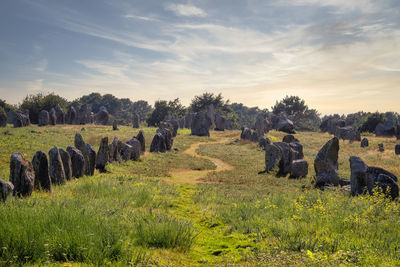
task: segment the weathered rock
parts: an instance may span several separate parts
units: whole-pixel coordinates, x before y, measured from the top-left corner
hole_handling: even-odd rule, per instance
[[[380,123],[376,126],[375,131],[376,136],[391,137],[396,135],[396,129],[394,124],[393,121],[389,120],[384,123]]]
[[[367,138],[363,138],[360,145],[362,148],[370,146],[369,145],[369,140]]]
[[[291,165],[290,176],[289,178],[297,178],[306,177],[308,173],[308,165],[307,161],[303,159],[298,159],[300,160],[296,160],[292,161]]]
[[[51,191],[52,182],[51,181],[49,174],[49,169],[47,156],[45,152],[41,151],[37,151],[34,156],[32,162],[33,169],[35,174],[34,187],[36,189],[42,189],[47,191]]]
[[[150,146],[150,152],[165,152],[166,150],[166,144],[164,136],[159,132],[157,132],[153,138],[152,142]]]
[[[83,125],[87,123],[88,121],[88,113],[89,113],[87,104],[83,104],[80,108],[78,112],[78,123],[81,125]]]
[[[63,149],[59,149],[60,156],[62,160],[64,168],[65,176],[65,177],[67,181],[71,180],[73,175],[72,174],[72,164],[71,157],[69,153]]]
[[[132,146],[126,143],[125,142],[122,146],[121,152],[121,156],[122,160],[127,161],[131,159],[131,154],[133,150]]]
[[[164,138],[166,149],[166,150],[170,151],[173,145],[173,140],[171,132],[168,128],[164,128],[162,129],[158,129],[157,132],[162,134]]]
[[[277,176],[285,176],[290,173],[292,163],[294,160],[301,159],[298,152],[292,149],[288,143],[280,142],[275,142],[274,145],[278,147],[281,151],[281,157],[278,165],[279,169]]]
[[[295,159],[302,159],[304,158],[303,149],[303,145],[301,143],[297,142],[293,142],[289,143],[290,148],[295,152],[297,153],[292,157]]]
[[[135,113],[134,115],[133,113],[133,118],[132,125],[133,123],[133,128],[139,128],[140,126],[140,118],[139,114]]]
[[[131,155],[130,159],[135,161],[139,160],[141,152],[141,144],[139,140],[135,138],[133,138],[127,143],[132,146]]]
[[[396,144],[395,147],[395,153],[396,155],[400,155],[400,144]]]
[[[50,119],[49,114],[46,110],[41,110],[43,111],[40,111],[38,119],[38,126],[47,126],[49,123]]]
[[[83,176],[84,175],[85,167],[85,160],[83,155],[81,151],[78,149],[74,147],[70,146],[67,147],[67,152],[70,154],[72,166],[72,176],[76,178],[79,178]]]
[[[51,179],[52,184],[60,185],[61,184],[65,184],[66,180],[66,179],[63,162],[60,155],[59,151],[57,147],[53,147],[49,152],[49,175]]]
[[[111,143],[108,145],[109,149],[109,161],[110,163],[114,161],[114,148],[113,143]]]
[[[226,118],[224,117],[219,113],[218,112],[215,116],[215,130],[218,131],[224,131],[226,128]]]
[[[92,145],[90,144],[86,144],[89,155],[89,175],[94,175],[96,160],[96,153]]]
[[[113,129],[114,131],[118,130],[118,127],[117,122],[115,119],[113,122]]]
[[[105,138],[102,138],[99,148],[96,159],[96,169],[100,170],[98,171],[102,173],[106,172],[105,168],[107,164],[109,161],[109,155],[110,151],[109,150],[108,137],[103,137]]]
[[[268,124],[264,114],[258,114],[256,118],[255,124],[254,127],[256,133],[258,134],[259,138],[264,137],[264,133],[267,133],[269,130],[269,124]]]
[[[9,123],[13,124],[14,128],[21,127],[29,126],[30,124],[29,114],[29,110],[27,110],[24,112],[23,112],[19,110],[15,110],[17,111],[9,111],[7,114],[7,123]]]
[[[271,141],[267,138],[260,138],[259,141],[259,147],[261,147],[265,149],[266,145],[271,144]]]
[[[171,127],[173,128],[169,127],[167,127],[171,130],[172,136],[172,137],[176,137],[178,132],[179,126],[178,120],[174,119],[166,121],[173,126]],[[165,128],[161,126],[162,124],[161,122],[160,127],[161,128]]]
[[[90,175],[90,165],[89,152],[85,142],[84,141],[82,135],[76,132],[74,144],[77,149],[79,149],[84,157],[85,163],[84,167],[84,171],[85,175]]]
[[[295,142],[299,142],[299,140],[294,137],[294,136],[290,134],[291,135],[288,135],[284,136],[282,142],[289,143]]]
[[[54,108],[51,108],[49,112],[49,124],[52,125],[56,125],[57,123],[57,121],[56,112]]]
[[[314,166],[317,178],[316,183],[316,187],[322,187],[326,185],[335,185],[335,186],[339,185],[338,164],[339,139],[335,137],[328,141],[321,149],[318,153],[316,157],[314,162]]]
[[[353,141],[361,141],[361,139],[360,132],[354,129],[350,126],[346,127],[340,127],[336,129],[336,133],[335,134],[339,139]]]
[[[281,154],[281,150],[276,145],[272,144],[266,144],[265,147],[265,159],[266,171],[268,172],[274,169],[277,164],[280,160],[282,155]]]
[[[246,127],[243,127],[242,130],[241,134],[240,139],[247,140],[252,140],[252,133],[250,129]]]
[[[140,153],[143,154],[145,153],[145,139],[144,134],[142,130],[141,129],[136,137],[136,138],[140,143]]]
[[[4,181],[1,178],[0,180],[0,197],[3,202],[5,202],[7,198],[14,190],[14,185],[12,183]]]
[[[278,131],[287,132],[285,133],[293,134],[295,133],[294,129],[294,125],[292,121],[287,118],[283,116],[282,115],[276,127]]]
[[[9,181],[13,184],[14,188],[13,195],[19,196],[23,197],[31,195],[34,187],[34,181],[35,177],[33,167],[31,163],[23,157],[21,153],[13,153],[11,157],[10,164],[10,176]]]
[[[373,194],[376,186],[380,187],[385,194],[390,195],[393,199],[399,196],[398,180],[397,177],[392,173],[384,169],[378,167],[374,167],[372,166],[367,168],[367,174],[368,176],[367,187],[370,194]]]
[[[351,156],[349,160],[350,161],[351,175],[350,181],[351,183],[351,193],[353,196],[361,194],[364,194],[367,188],[368,181],[368,177],[367,173],[368,167],[361,159],[361,158],[355,156]]]
[[[384,147],[383,143],[379,143],[378,146],[379,152],[384,152]]]
[[[191,114],[187,114],[185,118],[185,126],[183,127],[188,128],[190,129],[191,128],[192,118],[193,118],[195,114],[193,113],[189,113]]]
[[[59,104],[58,103],[55,107],[57,121],[55,122],[58,124],[65,124],[65,112],[64,112]]]
[[[108,124],[109,117],[109,113],[106,108],[102,106],[99,111],[95,114],[95,121],[97,124],[106,125]]]
[[[199,112],[195,114],[192,120],[191,127],[191,133],[192,135],[201,136],[210,136],[209,132],[210,126],[211,128],[212,123],[211,119],[203,112]]]
[[[77,124],[78,119],[78,115],[76,109],[72,106],[70,106],[67,113],[67,123],[70,124]]]
[[[121,152],[123,144],[119,139],[115,137],[112,143],[113,149],[112,148],[113,154],[113,158],[112,156],[113,161],[115,161],[119,162],[121,159]]]
[[[215,110],[213,104],[212,104],[208,106],[206,116],[210,122],[209,129],[212,129],[214,127],[215,123]]]
[[[182,129],[184,128],[185,124],[185,118],[183,117],[178,119],[179,128]]]

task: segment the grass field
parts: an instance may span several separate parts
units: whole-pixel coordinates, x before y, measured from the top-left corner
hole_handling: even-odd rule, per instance
[[[137,162],[132,161],[109,165],[107,173],[76,179],[63,186],[54,187],[52,193],[36,192],[29,198],[19,199],[11,197],[4,203],[0,203],[0,266],[19,265],[54,265],[67,262],[72,264],[105,266],[110,265],[158,265],[162,266],[199,265],[271,265],[275,266],[322,265],[374,265],[393,266],[400,265],[400,207],[398,200],[390,201],[380,196],[350,197],[348,192],[338,188],[322,192],[311,185],[314,175],[313,161],[319,149],[332,137],[327,134],[306,132],[296,135],[303,145],[305,157],[309,163],[309,175],[303,179],[276,178],[274,173],[257,174],[264,169],[264,152],[251,142],[232,142],[241,135],[239,131],[213,132],[210,138],[190,136],[190,130],[180,130],[173,145],[180,150],[163,153],[148,153]],[[73,143],[75,132],[81,132],[85,140],[97,149],[102,137],[117,137],[126,142],[139,131],[128,127],[120,127],[120,131],[112,131],[110,126],[84,126],[86,131],[81,131],[82,126],[60,126],[50,127],[5,128],[0,131],[0,178],[8,181],[11,152],[22,152],[30,161],[37,150],[49,151],[53,147],[65,148]],[[368,136],[371,145],[363,150],[358,142],[340,142],[339,161],[339,172],[342,178],[350,178],[349,156],[359,155],[367,164],[382,167],[400,176],[400,158],[394,155],[395,139]],[[144,128],[147,150],[156,128]],[[273,141],[280,141],[285,134],[273,131],[266,135]],[[377,150],[379,141],[385,143],[385,152],[380,154]]]

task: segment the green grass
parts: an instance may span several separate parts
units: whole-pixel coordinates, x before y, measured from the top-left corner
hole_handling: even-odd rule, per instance
[[[206,144],[211,138],[190,136],[189,130],[182,130],[175,139],[174,145],[179,151],[149,154],[135,162],[125,162],[108,166],[108,173],[73,180],[62,186],[56,186],[52,193],[36,192],[29,198],[23,199],[9,198],[6,203],[0,203],[0,266],[19,265],[55,265],[61,262],[71,262],[86,265],[207,265],[265,265],[269,266],[328,265],[350,265],[365,266],[378,265],[395,266],[400,264],[399,244],[400,240],[400,206],[398,200],[390,201],[379,195],[373,196],[351,197],[348,192],[339,188],[323,191],[313,188],[312,182],[314,178],[313,161],[319,149],[332,137],[327,134],[317,133],[300,133],[296,136],[303,144],[305,157],[310,164],[309,175],[303,179],[276,178],[274,173],[257,174],[264,169],[264,152],[254,144],[249,142]],[[74,135],[82,126],[33,127],[19,129],[7,128],[11,135],[3,135],[0,131],[0,173],[3,178],[9,176],[9,158],[12,152],[23,152],[30,160],[37,150],[47,151],[54,146],[63,147],[73,144]],[[349,155],[359,155],[368,164],[382,167],[400,176],[400,158],[394,155],[395,139],[368,136],[370,147],[361,149],[358,142],[350,143],[340,141],[339,162],[339,172],[342,178],[350,178]],[[170,183],[170,169],[214,170],[215,166],[210,161],[183,153],[190,145],[198,142],[205,142],[198,148],[198,153],[220,159],[234,166],[234,171],[209,172],[203,184],[178,185]],[[111,127],[85,126],[86,130],[82,132],[84,139],[97,149],[101,138],[117,136],[125,142],[137,134],[138,130],[122,126],[120,131],[112,131]],[[231,141],[239,137],[239,131],[231,131],[211,137],[216,140],[223,138]],[[144,128],[146,143],[148,149],[156,128]],[[285,134],[272,131],[267,136],[274,141],[280,141]],[[377,151],[378,142],[383,142],[386,150],[383,154]]]

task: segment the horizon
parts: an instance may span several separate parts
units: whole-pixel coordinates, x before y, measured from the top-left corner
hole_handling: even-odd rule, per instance
[[[7,1],[0,2],[0,60],[0,97],[12,104],[19,104],[27,94],[54,92],[70,101],[93,92],[113,95],[119,98],[128,98],[133,101],[144,100],[153,105],[156,100],[172,100],[179,97],[183,105],[188,106],[192,98],[205,92],[220,93],[232,103],[242,103],[249,107],[269,108],[287,95],[295,95],[305,100],[308,107],[318,110],[322,116],[335,113],[346,114],[362,111],[371,112],[400,112],[398,101],[400,94],[400,23],[400,3],[393,0],[385,0],[378,3],[370,0],[345,1],[341,0],[261,1],[257,0],[239,1],[154,1],[90,1],[83,3],[77,1],[57,2],[45,0],[35,1]]]

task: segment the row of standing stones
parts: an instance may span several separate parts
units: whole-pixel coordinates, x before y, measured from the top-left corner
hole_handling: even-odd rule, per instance
[[[145,150],[145,140],[143,132],[140,130],[138,134],[129,141],[124,143],[115,137],[112,143],[109,144],[108,137],[102,138],[98,152],[95,151],[92,145],[85,143],[80,133],[76,133],[74,142],[74,146],[68,146],[66,150],[55,147],[48,152],[48,158],[45,152],[41,151],[36,152],[31,162],[25,158],[21,153],[16,152],[11,155],[10,166],[10,172],[9,183],[0,179],[0,192],[1,198],[4,202],[10,194],[20,197],[30,196],[34,189],[39,190],[51,191],[53,185],[61,185],[74,178],[79,178],[85,175],[90,176],[94,175],[95,169],[101,172],[106,172],[106,166],[108,163],[132,160],[137,161]]]

